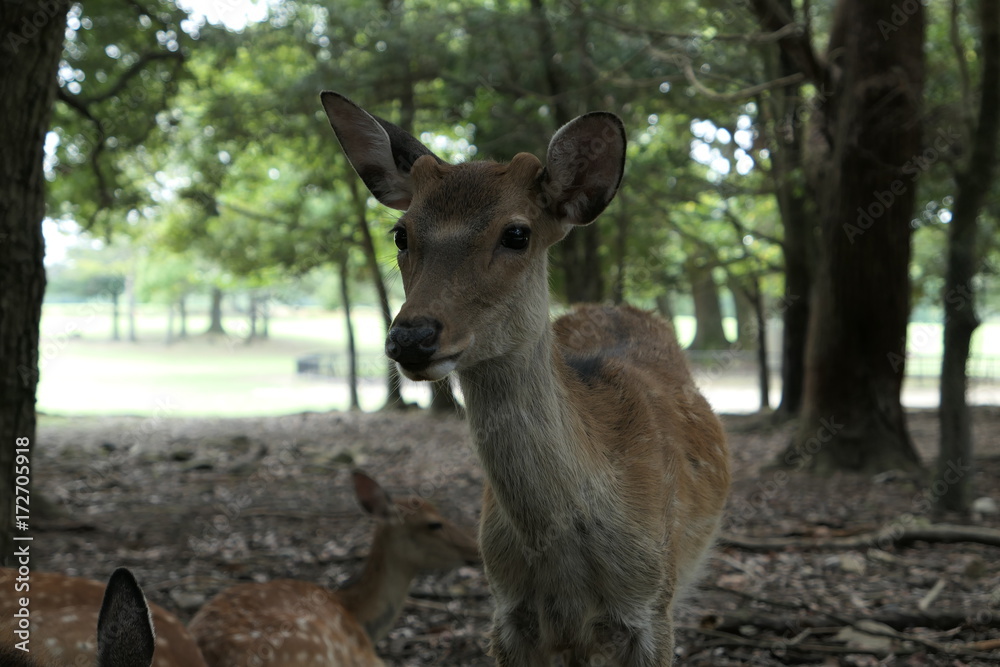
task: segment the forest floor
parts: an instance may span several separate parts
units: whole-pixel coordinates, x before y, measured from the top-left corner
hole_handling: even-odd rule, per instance
[[[432,498],[446,517],[473,528],[478,518],[482,480],[464,420],[413,413],[312,413],[261,419],[105,418],[44,418],[32,460],[35,488],[54,505],[46,519],[33,514],[33,569],[62,572],[104,580],[116,565],[132,567],[149,597],[187,620],[206,599],[239,581],[292,577],[336,587],[359,568],[370,543],[372,525],[354,500],[349,471],[359,465],[394,494],[415,493]],[[678,616],[677,648],[679,665],[883,665],[946,666],[1000,665],[1000,547],[976,543],[895,543],[887,537],[852,546],[753,548],[722,544],[708,562],[702,582]],[[928,484],[901,474],[838,475],[825,480],[767,469],[791,437],[790,426],[772,427],[759,417],[726,417],[735,476],[724,530],[734,536],[802,537],[830,540],[889,526],[896,536],[934,521],[959,522],[953,517],[930,517]],[[420,576],[396,628],[377,648],[389,665],[490,665],[484,651],[493,606],[481,568],[465,567],[449,573]],[[1000,500],[1000,408],[974,409],[976,460],[971,472],[978,494]],[[910,431],[925,463],[932,462],[937,448],[937,417],[931,410],[908,414]],[[1000,515],[984,513],[965,524],[1000,529]]]

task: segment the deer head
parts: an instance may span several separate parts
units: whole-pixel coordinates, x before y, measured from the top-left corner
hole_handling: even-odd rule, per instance
[[[377,549],[384,549],[395,566],[415,572],[425,570],[445,570],[467,564],[474,564],[480,561],[477,542],[474,537],[440,515],[432,503],[416,496],[394,499],[376,482],[362,471],[354,470],[353,477],[356,495],[363,509],[380,522],[381,528],[377,533]]]
[[[613,113],[596,112],[580,116],[557,131],[549,144],[545,165],[531,153],[518,153],[507,165],[487,160],[449,165],[400,128],[365,111],[343,96],[328,90],[320,98],[347,157],[372,194],[384,205],[404,211],[393,230],[406,300],[390,329],[384,350],[406,376],[415,380],[436,380],[494,358],[532,348],[549,332],[547,250],[574,226],[589,224],[602,212],[615,195],[623,173],[626,140],[622,123]]]

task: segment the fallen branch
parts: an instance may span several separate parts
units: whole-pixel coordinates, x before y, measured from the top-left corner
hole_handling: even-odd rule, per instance
[[[854,625],[866,621],[877,622],[898,631],[919,627],[937,630],[946,630],[960,626],[970,626],[982,628],[1000,628],[1000,615],[993,614],[977,616],[972,612],[967,614],[960,611],[908,611],[887,607],[872,612],[861,618],[847,619],[834,612],[812,611],[803,610],[797,614],[783,614],[771,613],[758,609],[747,609],[730,611],[708,615],[703,619],[702,626],[722,631],[738,631],[741,626],[752,626],[769,631],[797,633],[806,628],[814,629]]]
[[[900,644],[885,648],[847,645],[837,642],[802,641],[809,635],[806,631],[788,639],[782,637],[764,638],[750,638],[713,628],[684,626],[680,629],[716,639],[703,648],[722,646],[738,646],[769,650],[776,655],[794,653],[828,655],[865,654],[879,657],[911,655],[922,649],[934,653],[995,661],[996,656],[981,649],[985,647],[994,648],[991,642],[976,642],[965,644],[944,644],[892,630],[883,631],[873,627],[871,623],[860,622],[850,627],[863,634],[887,637],[910,646]]]
[[[861,533],[851,536],[818,538],[796,537],[759,537],[724,534],[720,539],[720,545],[748,551],[765,552],[793,549],[844,549],[885,548],[891,545],[901,546],[920,541],[932,543],[947,543],[970,542],[1000,547],[1000,530],[985,527],[944,524],[921,526],[904,526],[896,522],[876,531]]]

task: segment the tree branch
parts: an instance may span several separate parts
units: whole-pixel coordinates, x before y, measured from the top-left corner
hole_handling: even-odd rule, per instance
[[[60,87],[57,92],[57,99],[76,111],[93,125],[96,135],[94,147],[89,156],[91,164],[97,183],[97,194],[99,203],[98,210],[111,206],[112,198],[107,186],[107,181],[99,162],[100,157],[106,147],[106,134],[102,124],[91,112],[87,105],[82,103],[78,97],[67,93],[65,89]],[[83,226],[89,230],[94,222],[94,216]]]
[[[651,49],[651,53],[655,56],[676,64],[682,69],[687,80],[699,93],[715,101],[737,101],[754,96],[764,91],[802,83],[806,78],[804,74],[797,73],[729,93],[720,93],[710,89],[699,81],[694,71],[691,59],[683,53],[669,53]]]
[[[728,34],[724,33],[714,34],[710,38],[696,33],[680,33],[661,30],[654,28],[626,23],[614,17],[602,12],[591,12],[589,15],[599,21],[624,32],[643,35],[664,40],[670,39],[675,40],[739,41],[751,43],[772,43],[788,37],[802,30],[803,26],[797,23],[790,23],[770,32],[742,33]]]
[[[158,51],[144,54],[118,77],[114,84],[107,90],[100,94],[85,98],[77,96],[81,104],[87,106],[105,101],[117,95],[125,88],[129,81],[141,72],[149,63],[159,60],[170,60],[175,59],[183,63],[184,57],[180,51],[173,52],[169,51]]]
[[[795,26],[799,29],[783,33],[777,41],[780,47],[799,68],[806,78],[823,91],[827,91],[830,77],[828,68],[821,61],[812,46],[809,32],[796,22],[774,0],[751,0],[750,4],[764,29],[775,34],[788,30],[788,26]]]

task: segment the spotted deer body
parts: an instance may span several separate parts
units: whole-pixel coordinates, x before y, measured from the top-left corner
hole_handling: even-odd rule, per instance
[[[386,353],[411,380],[436,380],[456,371],[464,396],[474,444],[486,475],[480,534],[483,557],[496,605],[491,651],[501,667],[547,667],[559,655],[569,665],[671,666],[673,655],[672,610],[679,593],[693,578],[718,526],[729,485],[728,453],[721,425],[694,384],[670,324],[651,314],[628,307],[582,306],[551,324],[549,316],[547,250],[574,226],[592,222],[613,198],[623,173],[625,138],[620,119],[605,112],[584,115],[561,128],[550,141],[546,164],[523,152],[506,164],[484,161],[448,165],[393,124],[371,115],[339,94],[326,92],[321,101],[348,158],[371,192],[384,204],[405,211],[394,227],[399,263],[406,299],[387,336]]]
[[[0,664],[21,667],[60,667],[64,665],[116,667],[206,667],[194,641],[177,617],[157,605],[148,604],[134,576],[126,568],[119,568],[111,576],[106,586],[96,581],[54,573],[31,572],[27,579],[12,569],[2,568],[0,574],[0,618],[8,619],[12,617],[21,598],[27,598],[30,622],[30,652],[19,650],[13,629],[0,624]]]
[[[335,591],[313,583],[291,580],[241,584],[225,590],[204,605],[188,625],[210,667],[243,667],[247,665],[285,667],[325,665],[341,667],[374,667],[383,665],[373,646],[391,630],[401,611],[413,577],[422,570],[447,569],[480,560],[475,538],[442,517],[428,501],[415,497],[393,500],[374,480],[360,472],[354,472],[355,492],[364,509],[378,520],[371,552],[360,575],[352,584]]]

